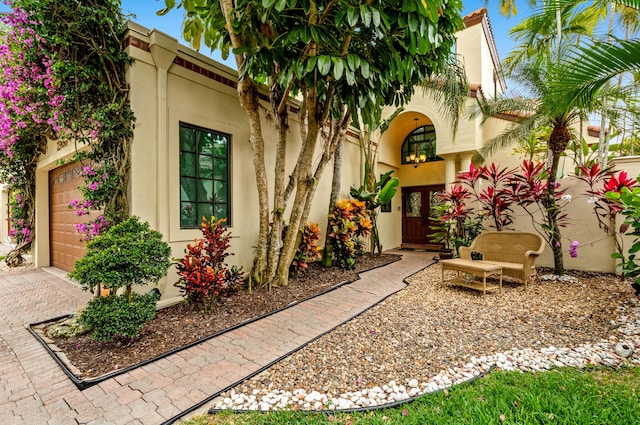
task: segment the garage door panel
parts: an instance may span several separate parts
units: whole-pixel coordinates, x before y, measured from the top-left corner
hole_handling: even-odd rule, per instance
[[[78,216],[74,210],[68,208],[69,203],[75,199],[82,200],[82,195],[78,187],[84,183],[80,173],[82,166],[78,162],[57,168],[49,172],[50,192],[50,218],[49,222],[50,234],[50,259],[51,265],[66,271],[71,271],[76,260],[85,254],[85,244],[81,239],[82,235],[76,232],[74,224],[91,221],[92,216]]]

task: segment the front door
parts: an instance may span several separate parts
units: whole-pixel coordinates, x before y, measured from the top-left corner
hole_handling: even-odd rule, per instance
[[[436,204],[435,196],[439,192],[444,191],[444,185],[433,185],[431,186],[408,187],[402,188],[402,208],[403,212],[402,235],[402,242],[406,244],[430,244],[430,234],[434,232],[428,227],[433,223],[428,219],[434,215],[431,210],[431,206]]]

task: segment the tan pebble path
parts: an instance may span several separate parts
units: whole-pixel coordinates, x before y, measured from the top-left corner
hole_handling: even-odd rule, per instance
[[[5,424],[64,425],[75,424],[154,425],[171,423],[206,402],[214,395],[249,376],[369,308],[406,286],[402,280],[430,264],[434,252],[402,252],[402,260],[361,274],[361,279],[330,292],[226,333],[169,356],[80,391],[27,329],[27,325],[70,313],[85,305],[91,296],[72,283],[42,269],[0,271],[0,417]]]

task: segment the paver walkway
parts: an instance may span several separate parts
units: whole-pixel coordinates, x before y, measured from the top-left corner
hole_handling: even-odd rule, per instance
[[[45,320],[75,311],[89,300],[90,295],[69,282],[40,269],[0,272],[0,424],[145,424],[156,425],[170,422],[183,412],[206,401],[209,397],[246,377],[372,306],[405,286],[403,279],[428,265],[434,253],[416,252],[402,252],[403,260],[362,274],[360,280],[182,351],[80,391],[75,386],[27,329],[27,324]]]

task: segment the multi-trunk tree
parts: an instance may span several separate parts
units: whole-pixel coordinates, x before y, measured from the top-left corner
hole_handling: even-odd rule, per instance
[[[300,229],[306,222],[318,180],[332,157],[338,140],[343,137],[352,117],[359,114],[371,129],[380,121],[382,106],[405,104],[413,94],[415,86],[428,81],[429,77],[443,70],[455,41],[454,33],[462,27],[461,1],[379,0],[370,1],[350,0],[195,0],[185,1],[165,0],[167,8],[181,7],[185,9],[184,35],[197,49],[203,39],[206,46],[234,55],[238,70],[238,98],[249,119],[253,159],[259,196],[259,232],[256,255],[251,275],[254,280],[264,285],[285,285]],[[288,125],[289,107],[294,97],[299,107],[300,147],[293,172],[287,177],[285,173],[287,143],[292,143]],[[265,140],[262,133],[260,90],[268,92],[270,112],[279,135],[276,141]],[[277,152],[273,175],[273,193],[269,192],[267,165],[265,161],[265,149]],[[281,235],[286,224],[284,243]]]

